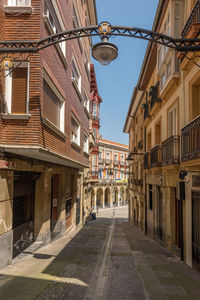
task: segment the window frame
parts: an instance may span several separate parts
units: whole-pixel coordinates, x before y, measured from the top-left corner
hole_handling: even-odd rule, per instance
[[[78,65],[74,56],[73,55],[72,60],[71,75],[72,81],[75,87],[80,94],[81,96],[82,84],[82,79],[80,69]],[[78,77],[77,79],[75,72],[76,74],[77,72]],[[75,70],[74,68],[75,66]]]
[[[75,145],[80,147],[80,130],[81,126],[80,123],[74,114],[72,112],[70,126],[71,126],[70,129],[70,140],[72,144],[76,144]],[[78,124],[77,135],[77,141],[75,141],[72,137],[72,118],[73,120],[76,124],[77,126]]]
[[[6,114],[20,115],[24,115],[29,114],[29,99],[30,75],[30,62],[25,62],[19,63],[21,62],[16,62],[13,64],[13,68],[27,68],[27,77],[26,96],[26,101],[25,106],[26,104],[26,109],[25,113],[12,113],[12,80],[13,82],[12,76],[13,72],[12,69],[6,69],[5,72],[6,77],[5,82],[5,94],[6,110]]]
[[[87,133],[85,132],[84,131],[83,138],[83,152],[87,154],[89,154],[89,137]],[[85,141],[84,137],[88,138],[87,139],[86,144],[86,150],[85,147]]]

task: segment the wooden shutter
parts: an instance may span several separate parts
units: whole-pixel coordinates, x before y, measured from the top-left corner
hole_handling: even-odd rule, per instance
[[[26,113],[26,108],[27,88],[27,68],[17,68],[13,70],[12,75],[12,103],[11,112],[14,113]]]
[[[44,81],[43,92],[43,113],[44,117],[54,124],[56,127],[60,128],[60,102],[57,97],[47,84]]]

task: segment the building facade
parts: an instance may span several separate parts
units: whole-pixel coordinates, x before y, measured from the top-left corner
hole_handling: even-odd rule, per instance
[[[89,110],[88,105],[90,93],[90,53],[91,39],[87,37],[59,43],[34,54],[16,54],[1,56],[0,91],[0,191],[0,268],[12,262],[12,259],[33,243],[41,246],[81,224],[83,214],[81,176],[83,169],[89,167]],[[95,1],[91,0],[80,1],[72,0],[67,1],[35,0],[16,1],[6,0],[0,3],[0,21],[1,27],[0,40],[33,40],[37,41],[50,35],[78,27],[96,25],[97,19]],[[5,68],[3,63],[9,58],[13,64]]]
[[[200,71],[199,64],[199,56],[192,62],[193,53],[182,55],[162,45],[149,43],[146,52],[138,81],[129,108],[124,128],[125,132],[129,133],[129,150],[132,154],[133,159],[130,170],[133,182],[130,178],[130,221],[139,224],[147,234],[161,242],[175,253],[191,267],[200,268],[200,160],[199,135],[200,131],[199,122],[200,117],[199,94]],[[200,24],[199,13],[200,1],[171,0],[165,1],[160,0],[154,21],[153,30],[177,38],[195,38],[199,37]],[[141,178],[143,181],[142,194],[138,196],[138,182]],[[141,138],[143,145],[139,151],[138,142]],[[141,152],[142,155],[135,158],[134,152]],[[128,116],[133,114],[134,118]]]
[[[128,155],[128,146],[114,142],[106,140],[100,139],[99,142],[98,170],[98,177],[94,183],[92,190],[92,199],[95,209],[97,206],[103,208],[107,206],[111,207],[114,205],[123,205],[127,203],[129,194],[128,193],[127,185],[128,181],[128,163],[126,159]]]

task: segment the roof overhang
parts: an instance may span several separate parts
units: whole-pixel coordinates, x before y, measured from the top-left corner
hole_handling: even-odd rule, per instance
[[[64,166],[69,167],[80,169],[87,168],[89,167],[89,161],[88,164],[84,164],[67,157],[43,148],[42,147],[32,146],[27,146],[7,145],[0,145],[0,149],[4,151],[5,152],[13,154],[22,156],[28,158],[34,159]]]

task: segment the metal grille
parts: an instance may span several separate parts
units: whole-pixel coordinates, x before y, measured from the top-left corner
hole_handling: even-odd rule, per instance
[[[33,219],[33,213],[34,211],[33,202],[30,196],[21,196],[19,197],[15,197],[13,203],[13,229],[29,221],[32,221]]]

